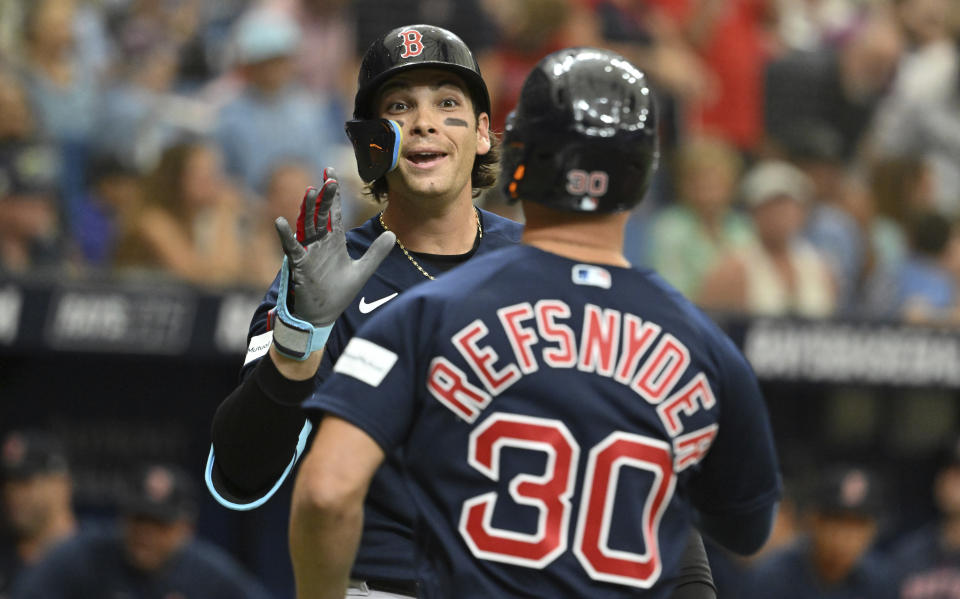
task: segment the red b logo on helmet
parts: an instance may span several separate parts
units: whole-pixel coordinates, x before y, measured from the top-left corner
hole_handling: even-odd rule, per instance
[[[411,29],[400,32],[399,35],[403,38],[404,50],[400,57],[403,58],[407,58],[417,56],[421,54],[423,50],[422,37],[421,33],[412,29]]]

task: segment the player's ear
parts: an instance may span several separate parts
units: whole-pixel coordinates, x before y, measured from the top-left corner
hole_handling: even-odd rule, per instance
[[[488,113],[482,112],[477,117],[477,155],[483,155],[489,152],[491,148],[490,133],[490,125]]]

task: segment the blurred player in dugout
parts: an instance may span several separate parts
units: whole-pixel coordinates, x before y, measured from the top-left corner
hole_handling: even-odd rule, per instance
[[[937,467],[931,491],[938,514],[936,519],[901,540],[891,551],[892,559],[898,575],[897,599],[960,599],[960,438],[954,438],[942,448],[937,457]]]
[[[58,440],[51,434],[35,430],[11,431],[0,446],[0,484],[2,488],[3,532],[0,538],[0,599],[6,599],[18,578],[24,570],[37,563],[50,549],[74,535],[77,529],[77,522],[72,505],[72,486],[66,454]]]
[[[371,480],[386,457],[399,451],[418,518],[415,536],[419,590],[422,597],[669,597],[685,551],[692,520],[725,547],[742,554],[757,551],[769,537],[781,484],[769,421],[757,380],[739,350],[702,312],[651,270],[632,269],[621,252],[629,210],[642,199],[657,161],[656,111],[645,76],[624,58],[607,50],[576,48],[549,54],[526,79],[516,109],[506,120],[501,190],[513,201],[522,200],[527,223],[521,244],[490,253],[401,296],[364,324],[342,352],[329,379],[303,406],[323,415],[312,447],[298,474],[289,529],[299,599],[339,598],[345,592],[364,517],[363,501]],[[407,97],[390,91],[382,94],[388,107]]]
[[[195,485],[187,474],[177,468],[162,464],[148,464],[134,472],[126,482],[126,488],[120,500],[120,514],[114,526],[92,526],[58,545],[19,579],[12,594],[13,599],[151,599],[155,598],[254,599],[272,599],[266,589],[221,548],[195,538],[194,523],[197,510]]]
[[[898,598],[892,565],[871,549],[880,523],[883,504],[878,476],[867,468],[851,465],[837,465],[818,471],[804,510],[809,532],[801,536],[793,543],[771,553],[756,563],[746,577],[746,588],[742,592],[743,599],[853,599],[857,598],[894,599]]]
[[[496,182],[498,143],[490,128],[490,99],[473,54],[454,33],[428,25],[411,25],[390,31],[370,46],[362,61],[353,116],[346,129],[355,148],[360,173],[378,200],[387,201],[382,212],[351,232],[342,231],[336,176],[328,169],[320,190],[307,191],[295,235],[285,220],[277,224],[287,258],[280,273],[253,317],[248,334],[249,348],[241,374],[242,383],[223,401],[215,416],[206,475],[208,489],[221,504],[232,509],[254,509],[268,500],[282,483],[305,448],[313,429],[301,406],[331,374],[333,365],[362,323],[404,292],[458,265],[520,241],[521,225],[474,207],[472,199]],[[366,501],[363,533],[352,569],[351,591],[373,597],[417,596],[413,536],[415,510],[401,476],[399,455],[389,454],[372,481]],[[715,595],[700,537],[692,533],[683,578],[678,579],[678,590],[706,599]]]

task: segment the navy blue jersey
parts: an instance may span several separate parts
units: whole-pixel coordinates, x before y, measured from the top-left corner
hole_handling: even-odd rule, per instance
[[[891,552],[891,561],[899,578],[897,599],[960,599],[960,551],[946,547],[941,540],[941,530],[939,525],[935,524],[925,527],[902,540]]]
[[[413,569],[412,525],[414,509],[405,489],[395,457],[391,456],[379,470],[371,484],[366,504],[363,538],[353,571],[355,577],[365,578],[415,580]],[[428,280],[409,260],[396,245],[361,290],[356,299],[337,320],[325,347],[323,359],[316,376],[318,387],[329,375],[334,363],[347,343],[366,320],[395,301],[399,293]],[[257,361],[268,351],[273,335],[267,329],[267,314],[276,304],[279,283],[276,279],[253,316],[248,335],[249,348],[241,376],[248,376]],[[483,235],[475,249],[475,257],[506,246],[518,244],[522,231],[522,225],[489,212],[480,211]],[[214,457],[212,450],[207,464],[207,482],[212,492],[221,504],[237,509],[248,509],[263,504],[280,485],[303,450],[312,426],[307,422],[297,452],[287,469],[270,492],[260,497],[251,497],[248,502],[240,504],[226,500],[216,488],[211,475]],[[354,259],[359,258],[383,230],[375,216],[361,226],[349,231],[346,236],[348,251]],[[425,268],[437,272],[450,266],[418,258]]]
[[[17,553],[14,539],[5,535],[0,535],[0,599],[8,599],[10,590],[17,577],[23,570],[25,565],[20,557]]]
[[[661,582],[675,572],[687,541],[692,507],[720,516],[770,507],[779,497],[779,476],[767,412],[754,374],[736,347],[709,319],[652,271],[581,264],[529,246],[514,246],[480,257],[389,304],[359,331],[343,351],[331,377],[305,407],[334,413],[366,431],[390,456],[400,446],[407,481],[417,508],[418,573],[422,597],[443,597],[453,589],[459,597],[623,597],[628,596],[667,597],[672,589]]]
[[[746,599],[896,599],[896,588],[890,566],[876,554],[868,553],[864,555],[843,580],[833,584],[827,584],[817,576],[812,566],[812,555],[811,539],[804,537],[798,541],[769,555],[759,562],[748,575],[748,591],[742,596]],[[943,595],[932,595],[938,599]]]
[[[135,570],[125,556],[119,528],[84,532],[59,545],[19,579],[12,596],[16,599],[168,599],[267,599],[271,597],[264,587],[221,549],[204,541],[192,540],[157,572],[147,573]]]

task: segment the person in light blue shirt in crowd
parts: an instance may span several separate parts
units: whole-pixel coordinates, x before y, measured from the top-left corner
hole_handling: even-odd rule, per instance
[[[321,174],[330,160],[331,145],[347,142],[343,132],[333,132],[328,125],[330,104],[321,97],[311,96],[295,85],[294,57],[300,40],[300,32],[296,23],[282,13],[258,8],[240,18],[235,31],[235,53],[244,84],[241,94],[223,107],[219,115],[216,134],[224,154],[228,172],[238,177],[251,189],[262,191],[272,166],[284,160],[301,159]]]
[[[946,265],[951,238],[954,234],[949,220],[941,214],[931,211],[915,215],[908,224],[908,236],[911,252],[899,271],[898,281],[899,297],[898,302],[900,314],[908,320],[918,322],[950,320],[957,304],[956,283]]]
[[[208,103],[178,91],[178,48],[171,44],[159,44],[128,55],[118,73],[119,77],[105,90],[98,114],[98,127],[94,136],[95,154],[121,156],[131,165],[141,170],[149,170],[156,165],[165,149],[185,139],[203,137],[213,132],[217,109]]]
[[[94,130],[99,91],[98,73],[94,65],[86,63],[77,52],[74,25],[76,18],[76,8],[73,3],[62,0],[39,0],[30,4],[24,15],[23,30],[23,74],[29,96],[36,113],[41,129],[47,136],[60,143],[85,144]]]
[[[96,121],[97,108],[101,91],[97,66],[86,63],[77,46],[75,27],[77,15],[75,3],[65,0],[38,0],[27,4],[22,25],[23,57],[22,78],[39,127],[40,133],[56,145],[61,155],[61,164],[59,185],[61,214],[68,222],[75,219],[81,202],[88,151]]]

